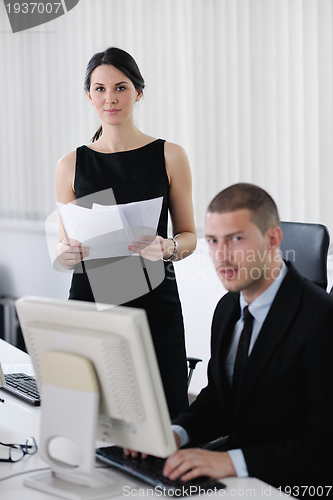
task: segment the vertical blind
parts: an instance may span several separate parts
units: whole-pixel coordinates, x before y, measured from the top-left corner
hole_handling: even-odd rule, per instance
[[[88,143],[98,125],[98,120],[83,91],[84,67],[94,53],[113,45],[126,49],[135,57],[146,80],[146,92],[135,112],[137,123],[144,132],[182,145],[188,153],[193,173],[193,193],[196,222],[200,232],[203,228],[206,205],[217,192],[232,183],[242,181],[255,183],[268,190],[278,203],[281,219],[325,223],[333,231],[333,177],[332,158],[333,118],[332,31],[333,12],[331,0],[81,0],[77,6],[65,15],[47,24],[16,34],[11,33],[3,2],[0,6],[1,107],[0,122],[0,218],[45,219],[55,208],[55,172],[58,158],[80,145]]]

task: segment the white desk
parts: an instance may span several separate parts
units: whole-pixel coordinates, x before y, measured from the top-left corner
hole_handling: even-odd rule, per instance
[[[39,438],[40,407],[36,407],[24,402],[0,389],[0,397],[5,399],[5,403],[0,403],[0,441],[7,443],[24,443],[27,437],[34,436],[38,444]],[[32,456],[25,456],[20,462],[12,464],[0,463],[0,500],[18,500],[22,498],[26,500],[55,500],[56,497],[25,487],[22,480],[29,474],[24,474],[2,481],[1,479],[13,474],[24,473],[47,467],[46,463],[41,460],[38,453]],[[240,479],[236,478],[226,478],[222,480],[227,486],[222,497],[245,498],[280,498],[285,496],[272,487],[255,478]],[[28,355],[0,339],[0,360],[2,364],[30,364],[30,359]],[[130,498],[142,496],[142,492],[147,490],[147,485],[134,481],[137,485],[135,494],[126,496]],[[125,495],[117,498],[126,498]],[[153,498],[150,492],[149,498]]]

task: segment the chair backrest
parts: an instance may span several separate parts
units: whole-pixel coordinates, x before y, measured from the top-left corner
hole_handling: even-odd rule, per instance
[[[291,222],[281,222],[281,226],[283,233],[283,238],[281,244],[282,259],[291,261],[302,275],[319,286],[326,290],[328,285],[327,276],[327,257],[330,240],[329,232],[326,226],[319,224]]]

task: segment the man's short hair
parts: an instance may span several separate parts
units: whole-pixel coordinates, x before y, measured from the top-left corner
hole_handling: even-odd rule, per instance
[[[263,189],[255,185],[247,183],[238,183],[226,188],[216,195],[209,205],[207,212],[214,213],[222,213],[231,212],[243,209],[248,209],[251,214],[251,220],[259,229],[263,235],[272,227],[280,226],[279,216],[276,204],[270,195]]]

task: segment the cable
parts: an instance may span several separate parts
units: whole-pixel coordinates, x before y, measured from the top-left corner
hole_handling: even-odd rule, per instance
[[[48,468],[43,468],[31,470],[25,471],[7,476],[3,478],[0,478],[0,482],[3,481],[22,475],[31,473],[36,472],[48,470],[51,470],[50,467],[46,467]]]
[[[3,478],[0,478],[0,482],[3,481],[16,477],[22,475],[37,472],[49,470],[51,470],[50,466],[45,468],[43,468],[25,471],[7,476]],[[100,465],[102,466],[95,466],[95,469],[108,469],[112,467],[107,465],[105,465],[107,466]]]

